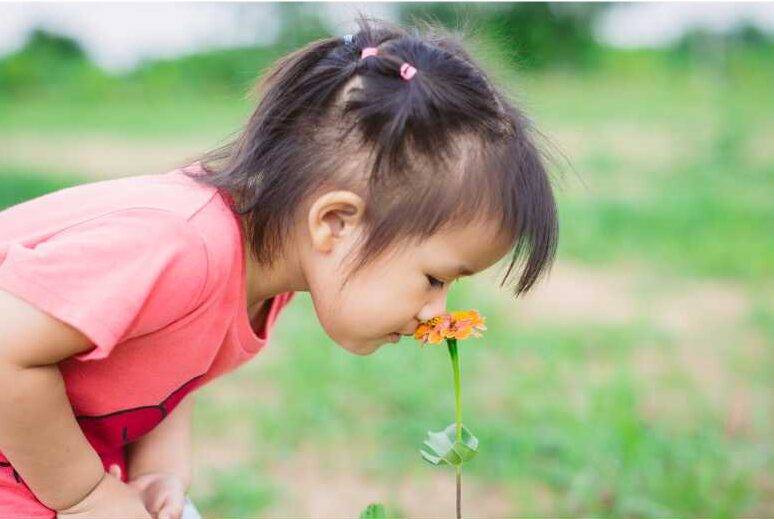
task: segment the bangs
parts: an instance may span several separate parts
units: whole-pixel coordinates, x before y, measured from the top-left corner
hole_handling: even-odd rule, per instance
[[[507,285],[514,272],[522,272],[513,289],[514,298],[526,293],[549,269],[555,258],[558,236],[558,223],[553,193],[540,151],[522,134],[531,127],[523,117],[515,111],[508,131],[497,140],[468,136],[455,138],[456,146],[448,145],[445,152],[423,159],[418,157],[400,185],[388,185],[375,181],[379,176],[372,174],[367,196],[365,223],[369,228],[362,238],[352,273],[366,266],[370,258],[384,254],[391,248],[399,250],[415,245],[436,233],[475,223],[492,225],[513,243],[513,255],[500,287]]]

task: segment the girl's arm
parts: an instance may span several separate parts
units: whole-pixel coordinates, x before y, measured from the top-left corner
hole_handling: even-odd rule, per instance
[[[56,362],[90,349],[93,345],[82,333],[38,310],[24,301],[0,289],[0,449],[39,500],[51,509],[62,510],[78,502],[100,482],[105,472],[101,460],[84,435],[77,422],[66,394],[64,382]]]
[[[192,413],[194,405],[194,393],[185,396],[169,415],[162,420],[156,427],[138,440],[127,446],[127,467],[129,481],[147,473],[171,473],[177,476],[187,490],[191,482],[191,435]]]

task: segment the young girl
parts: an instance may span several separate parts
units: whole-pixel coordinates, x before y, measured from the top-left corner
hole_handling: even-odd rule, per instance
[[[557,236],[555,204],[542,156],[532,140],[529,122],[492,83],[455,38],[435,29],[409,33],[389,23],[360,18],[357,34],[317,41],[279,60],[261,84],[262,99],[237,140],[171,172],[80,185],[19,204],[0,214],[0,517],[179,517],[191,477],[190,430],[194,390],[247,361],[265,346],[279,313],[298,291],[309,291],[320,323],[332,340],[354,354],[365,355],[414,331],[420,322],[444,311],[449,288],[454,279],[486,269],[514,250],[504,284],[516,263],[521,271],[514,294],[526,292],[552,264]]]

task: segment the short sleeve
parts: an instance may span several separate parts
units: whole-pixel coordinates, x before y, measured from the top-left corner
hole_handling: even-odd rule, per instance
[[[79,360],[105,359],[117,344],[132,337],[158,330],[192,311],[199,303],[207,278],[207,252],[200,234],[185,218],[170,211],[151,208],[133,208],[115,211],[71,226],[32,246],[15,243],[0,244],[7,247],[5,258],[0,258],[0,288],[11,293],[80,331],[92,341],[94,348],[73,357]]]

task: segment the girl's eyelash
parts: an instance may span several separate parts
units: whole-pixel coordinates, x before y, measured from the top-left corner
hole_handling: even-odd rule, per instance
[[[444,286],[445,283],[430,275],[426,275],[427,278],[429,282],[432,287],[440,288]]]

